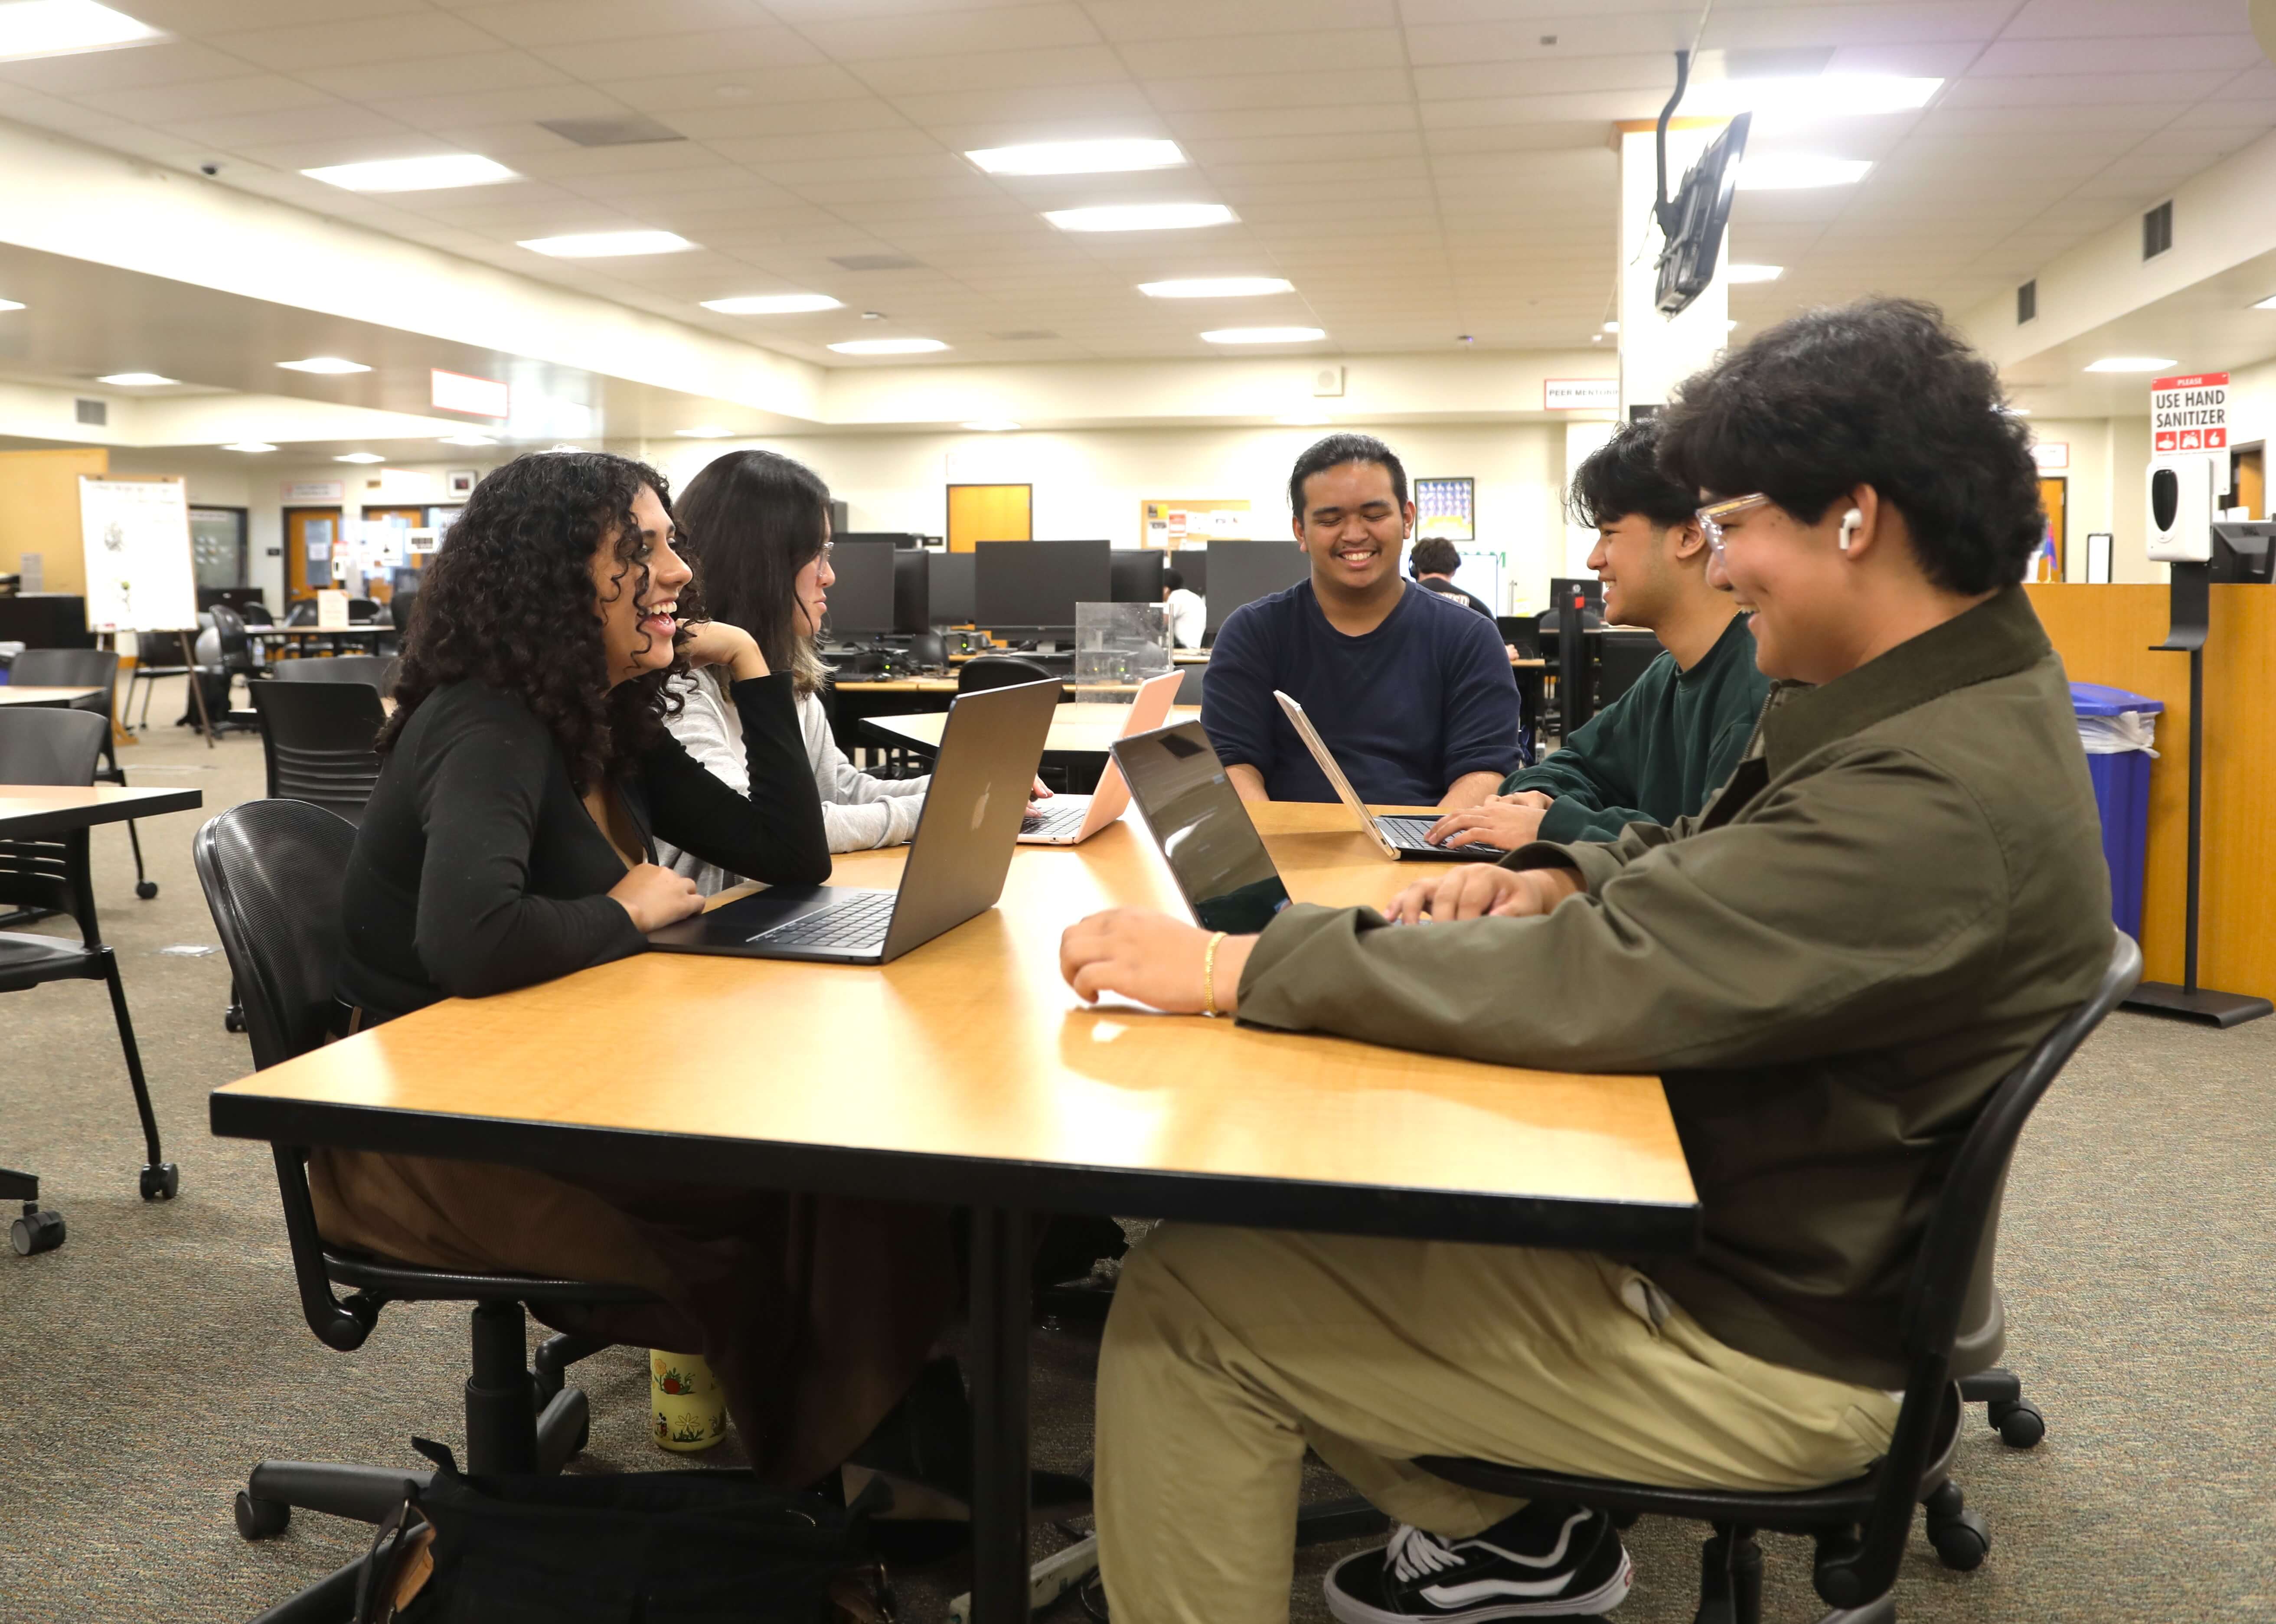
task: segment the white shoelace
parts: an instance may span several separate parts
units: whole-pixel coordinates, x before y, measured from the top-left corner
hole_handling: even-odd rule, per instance
[[[1455,1554],[1445,1542],[1417,1527],[1402,1523],[1396,1526],[1386,1550],[1393,1576],[1400,1582],[1411,1582],[1426,1575],[1461,1567],[1464,1559]]]

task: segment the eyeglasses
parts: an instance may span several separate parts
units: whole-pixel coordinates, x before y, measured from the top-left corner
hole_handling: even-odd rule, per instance
[[[1724,528],[1728,523],[1747,512],[1771,504],[1771,498],[1764,493],[1754,493],[1715,502],[1698,508],[1696,514],[1712,554],[1719,562],[1725,555]]]

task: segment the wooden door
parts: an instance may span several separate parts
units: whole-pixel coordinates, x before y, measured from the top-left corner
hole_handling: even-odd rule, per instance
[[[331,562],[334,548],[341,537],[342,509],[333,508],[288,508],[284,511],[287,603],[312,599],[318,589],[332,587]]]
[[[2268,517],[2265,493],[2265,454],[2263,447],[2256,445],[2236,452],[2233,460],[2233,493],[2229,499],[2230,505],[2246,507],[2249,519],[2260,520]]]
[[[952,485],[948,487],[947,547],[951,552],[970,552],[978,541],[1032,540],[1031,485]]]
[[[2052,542],[2052,558],[2051,565],[2043,558],[2036,560],[2027,578],[2042,581],[2063,581],[2067,553],[2067,476],[2042,476],[2038,482],[2046,525],[2046,533]]]
[[[385,525],[403,533],[425,527],[427,510],[422,506],[376,507],[367,505],[360,511],[363,523]],[[381,603],[389,603],[392,594],[392,572],[383,571],[366,577],[364,581],[364,595]],[[403,561],[406,567],[418,567],[422,561],[413,558],[408,552],[407,534],[401,538],[405,550]]]

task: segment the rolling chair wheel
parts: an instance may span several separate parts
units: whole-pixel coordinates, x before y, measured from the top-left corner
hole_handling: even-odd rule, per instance
[[[66,1237],[65,1221],[59,1212],[27,1208],[24,1214],[11,1223],[11,1245],[19,1256],[29,1256],[55,1249],[63,1244]]]
[[[245,1020],[241,1006],[233,1003],[224,1010],[224,1022],[225,1030],[232,1033],[242,1034],[247,1030]]]
[[[2045,1434],[2045,1423],[2042,1413],[2028,1400],[2019,1400],[2010,1402],[1995,1402],[1989,1407],[1989,1423],[1996,1429],[2006,1445],[2017,1449],[2029,1449],[2038,1444]]]
[[[238,1531],[243,1538],[252,1541],[272,1537],[283,1532],[290,1522],[291,1506],[284,1502],[256,1499],[240,1489],[234,1497],[234,1519]]]
[[[1948,1521],[1931,1520],[1927,1532],[1943,1566],[1959,1571],[1971,1571],[1982,1564],[1990,1549],[1991,1540],[1988,1526],[1979,1513],[1965,1509]]]
[[[138,898],[145,900],[153,899],[159,893],[158,883],[144,880],[137,883],[135,888],[135,893]]]
[[[169,1162],[145,1166],[140,1173],[140,1192],[144,1200],[171,1200],[177,1195],[179,1186],[179,1176],[177,1165]]]

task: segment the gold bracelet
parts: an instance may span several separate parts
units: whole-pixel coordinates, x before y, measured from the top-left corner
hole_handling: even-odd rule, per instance
[[[1225,939],[1228,932],[1218,931],[1211,936],[1205,948],[1204,960],[1204,1005],[1202,1012],[1206,1017],[1214,1018],[1220,1013],[1216,1003],[1214,985],[1214,962],[1218,945]]]

